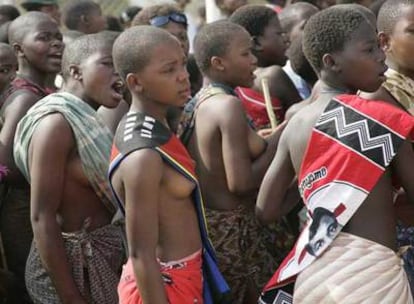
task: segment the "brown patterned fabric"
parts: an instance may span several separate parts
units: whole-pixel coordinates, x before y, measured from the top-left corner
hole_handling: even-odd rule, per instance
[[[88,233],[86,229],[75,233],[62,233],[67,257],[72,269],[72,276],[81,294],[86,301],[91,304],[111,304],[118,303],[117,287],[124,258],[120,228],[112,225],[108,225]],[[28,291],[35,304],[60,304],[61,302],[57,295],[55,288],[42,264],[39,254],[34,242],[33,243],[26,266],[26,283]]]
[[[260,291],[270,278],[280,262],[293,244],[293,238],[277,225],[270,227],[264,227],[259,224],[255,217],[253,206],[248,208],[244,205],[240,205],[234,210],[225,211],[223,210],[214,210],[206,208],[205,213],[209,231],[209,236],[215,248],[219,267],[231,289],[232,297],[232,303],[243,303],[243,299],[247,291],[247,287],[252,283]],[[276,252],[281,254],[278,256],[273,256]]]
[[[382,85],[402,106],[408,111],[412,114],[414,114],[414,80],[409,77],[389,68],[385,74],[386,76],[386,81]]]

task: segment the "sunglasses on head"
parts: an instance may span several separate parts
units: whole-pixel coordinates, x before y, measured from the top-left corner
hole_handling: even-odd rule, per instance
[[[156,16],[150,19],[150,24],[153,26],[160,27],[165,25],[171,21],[181,24],[187,27],[187,19],[185,15],[180,13],[171,13],[171,14],[163,16]]]

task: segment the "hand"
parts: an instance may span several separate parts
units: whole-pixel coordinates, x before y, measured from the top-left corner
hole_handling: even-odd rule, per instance
[[[266,138],[270,135],[272,134],[273,130],[272,128],[263,128],[265,129],[261,129],[257,131],[257,133],[260,137],[265,138]]]
[[[273,129],[271,134],[268,135],[265,139],[268,143],[271,146],[275,147],[277,146],[282,133],[285,128],[287,124],[287,121],[285,121],[280,124],[274,129]]]

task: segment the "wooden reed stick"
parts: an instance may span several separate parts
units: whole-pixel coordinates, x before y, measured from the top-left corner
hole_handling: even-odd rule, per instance
[[[269,89],[268,80],[267,78],[263,78],[261,82],[263,93],[265,101],[266,110],[270,121],[271,127],[273,129],[277,127],[278,123],[277,119],[273,110],[273,106],[271,100],[270,92]]]

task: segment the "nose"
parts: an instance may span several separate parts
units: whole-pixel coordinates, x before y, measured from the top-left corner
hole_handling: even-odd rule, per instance
[[[60,49],[63,49],[64,45],[63,41],[61,39],[57,38],[55,38],[52,42],[52,46]]]
[[[288,35],[285,31],[283,34],[282,32],[282,37],[283,41],[287,47],[288,46],[290,45],[290,40]]]
[[[183,67],[180,72],[178,76],[179,80],[180,81],[184,81],[189,79],[189,74],[187,70],[186,66],[183,66]]]
[[[252,52],[251,55],[251,61],[252,65],[257,66],[258,59],[257,58]]]

